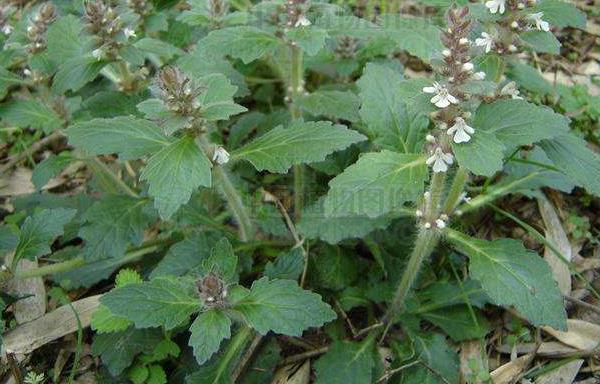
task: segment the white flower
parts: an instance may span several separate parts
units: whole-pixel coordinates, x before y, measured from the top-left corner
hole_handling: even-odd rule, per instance
[[[449,57],[451,55],[451,51],[449,49],[446,49],[442,50],[442,55],[445,57]]]
[[[463,38],[459,39],[459,44],[464,45],[469,45],[470,43],[470,41],[466,38]]]
[[[455,124],[447,130],[447,134],[453,136],[453,141],[458,144],[458,143],[462,143],[470,141],[471,135],[475,132],[474,128],[468,126],[463,118],[457,117],[455,120]]]
[[[435,221],[437,228],[442,229],[446,227],[446,225],[445,221],[439,218],[435,220]]]
[[[486,73],[481,71],[482,72],[477,72],[472,75],[472,78],[475,80],[484,80],[486,76]]]
[[[527,18],[535,23],[535,27],[539,30],[545,31],[548,32],[549,30],[549,23],[545,21],[542,20],[543,12],[539,12],[528,15]]]
[[[474,69],[474,65],[472,63],[468,62],[466,64],[465,62],[462,66],[463,71],[468,72],[472,71]]]
[[[91,55],[99,61],[102,57],[103,56],[103,52],[101,48],[96,48],[98,49],[93,50],[91,54],[93,54]]]
[[[230,155],[223,147],[219,147],[215,149],[212,159],[214,162],[220,165],[226,164],[229,161]]]
[[[505,6],[506,0],[490,0],[485,3],[485,6],[489,9],[492,14],[494,14],[498,12],[502,15],[505,11]]]
[[[480,38],[476,38],[475,41],[475,45],[478,46],[485,47],[485,51],[486,53],[490,52],[494,44],[494,42],[493,37],[489,34],[485,32],[482,32]]]
[[[123,32],[126,38],[135,37],[136,35],[135,29],[129,28],[128,27],[123,29]]]
[[[432,156],[427,159],[426,162],[427,165],[432,166],[432,168],[435,173],[442,172],[446,172],[448,169],[448,165],[451,165],[453,162],[453,157],[451,154],[447,154],[442,151],[441,147],[437,147]]]
[[[508,83],[500,90],[500,95],[511,96],[512,99],[522,99],[522,98],[519,94],[519,90],[517,89],[516,84],[514,81],[512,81]]]
[[[9,25],[4,25],[1,30],[2,30],[2,34],[3,33],[6,35],[10,35],[12,33],[13,29],[13,27]]]
[[[445,108],[452,104],[457,104],[460,102],[455,97],[448,93],[448,89],[444,86],[434,81],[433,86],[429,87],[425,87],[421,90],[426,93],[435,94],[430,100],[433,104],[440,108]]]
[[[296,22],[294,26],[297,27],[303,27],[310,26],[311,24],[310,20],[309,20],[303,15],[301,15]]]
[[[436,141],[435,137],[433,135],[429,134],[428,133],[425,138],[427,142],[431,143],[435,143]]]

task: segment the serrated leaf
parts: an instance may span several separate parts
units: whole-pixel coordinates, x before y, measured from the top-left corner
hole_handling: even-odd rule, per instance
[[[205,89],[197,99],[200,107],[200,113],[203,118],[209,121],[226,120],[231,116],[248,110],[244,107],[234,103],[233,98],[236,93],[238,88],[230,83],[225,75],[218,73],[213,73],[198,80],[199,85]]]
[[[394,150],[405,153],[419,152],[418,145],[424,137],[423,133],[429,123],[425,116],[421,122],[415,122],[410,116],[407,106],[404,102],[406,94],[402,90],[403,80],[401,74],[388,66],[373,63],[369,63],[365,68],[363,75],[357,82],[361,102],[360,115],[362,119],[376,136],[376,143],[387,149]]]
[[[588,147],[585,141],[573,135],[570,134],[543,141],[539,144],[548,157],[554,164],[554,166],[561,170],[569,180],[576,184],[584,187],[590,193],[600,197],[600,156]]]
[[[203,263],[211,255],[211,245],[218,239],[209,233],[204,231],[200,232],[193,232],[183,240],[170,247],[167,253],[152,272],[150,278],[167,275],[180,276],[191,272],[192,271],[200,269]]]
[[[536,326],[548,325],[558,330],[566,330],[566,315],[562,296],[554,279],[547,263],[535,253],[527,250],[520,241],[509,239],[501,239],[493,241],[479,240],[453,231],[448,234],[451,242],[470,259],[470,276],[479,282],[486,293],[495,304],[503,306],[513,306]]]
[[[154,205],[163,219],[168,219],[178,210],[180,206],[188,202],[192,193],[200,186],[211,187],[211,163],[198,146],[192,137],[185,136],[163,148],[149,159],[139,178],[148,182],[149,186],[148,192],[154,199]]]
[[[329,246],[323,248],[319,254],[311,258],[315,264],[314,273],[318,280],[321,287],[335,291],[340,291],[347,287],[352,285],[356,281],[360,267],[358,260],[353,253],[351,256],[340,247]]]
[[[68,15],[56,19],[48,28],[46,36],[47,42],[47,50],[50,60],[59,64],[73,58],[79,57],[84,55],[92,50],[92,39],[84,33],[84,28],[80,18],[74,15]]]
[[[20,77],[6,69],[0,66],[0,99],[4,98],[8,90],[11,86],[25,83],[27,82]]]
[[[328,352],[318,359],[314,365],[317,378],[314,384],[325,384],[374,383],[372,373],[376,356],[374,349],[373,338],[369,338],[362,342],[352,342],[338,341],[334,342]]]
[[[152,38],[145,37],[133,43],[133,46],[145,52],[149,53],[154,54],[165,59],[165,60],[169,60],[174,56],[181,55],[184,51],[164,41]]]
[[[325,15],[315,21],[315,25],[326,30],[329,35],[334,37],[343,36],[347,36],[357,38],[367,38],[371,37],[382,36],[384,32],[381,27],[363,18],[347,15],[337,15],[332,14],[328,15]]]
[[[318,327],[336,318],[336,314],[327,304],[323,302],[318,294],[301,289],[295,281],[287,280],[272,280],[265,277],[253,282],[250,292],[244,297],[233,305],[233,309],[242,315],[245,320],[253,328],[263,335],[270,331],[293,336],[300,336],[304,330],[310,327]]]
[[[418,18],[409,18],[393,14],[384,14],[380,20],[380,24],[386,35],[397,43],[400,48],[407,51],[412,55],[416,56],[425,61],[428,62],[435,53],[439,52],[444,48],[440,39],[440,30],[432,23],[424,19]]]
[[[308,26],[306,27],[297,27],[289,29],[285,32],[287,39],[288,39],[294,42],[305,52],[310,56],[316,55],[325,45],[325,41],[328,36],[326,30],[313,26]]]
[[[301,248],[295,248],[290,251],[278,255],[274,262],[268,262],[265,266],[264,274],[271,280],[276,279],[298,280],[303,269],[304,261],[303,252]]]
[[[197,294],[192,280],[172,277],[159,277],[151,281],[135,284],[131,284],[113,289],[102,297],[101,301],[113,314],[131,320],[139,328],[163,326],[167,329],[175,328],[188,320],[189,316],[201,309],[201,300]]]
[[[99,259],[111,257],[119,257],[124,254],[128,246],[132,245],[137,246],[142,242],[145,228],[156,218],[148,208],[148,200],[129,196],[117,195],[109,195],[96,202],[84,213],[83,218],[87,223],[79,231],[80,237],[85,240],[85,257],[93,259]]]
[[[18,127],[25,128],[29,127],[42,130],[48,134],[61,127],[62,123],[61,119],[54,110],[39,101],[34,99],[28,100],[13,100],[0,105],[0,118],[7,123]]]
[[[425,312],[420,314],[424,319],[439,327],[455,341],[461,341],[482,338],[489,332],[490,326],[487,320],[476,310],[472,313],[466,305],[457,305],[452,307]]]
[[[114,315],[105,305],[100,305],[96,311],[92,314],[91,327],[94,330],[98,333],[104,333],[124,331],[132,325],[132,322],[125,318]],[[128,284],[138,284],[143,282],[140,276],[137,272],[130,269],[122,269],[117,275],[115,279],[115,287],[122,287]]]
[[[504,146],[492,133],[482,130],[477,130],[472,136],[469,142],[460,144],[452,143],[453,151],[460,166],[464,167],[476,175],[491,176],[503,168]]]
[[[158,329],[130,329],[120,332],[101,334],[96,334],[91,349],[94,356],[101,356],[102,360],[112,375],[118,375],[133,362],[134,358],[140,353],[150,353],[154,347],[162,338],[162,332]]]
[[[536,5],[535,12],[543,12],[543,20],[548,21],[553,26],[560,28],[564,28],[569,26],[582,29],[586,27],[586,15],[576,7],[573,3],[557,0],[543,0]]]
[[[366,140],[365,136],[342,125],[333,125],[329,122],[322,121],[318,122],[312,122],[294,121],[286,128],[279,126],[232,153],[232,158],[247,160],[253,164],[258,171],[267,170],[271,172],[284,173],[294,164],[322,161],[328,154],[345,148],[354,143]]]
[[[228,339],[231,335],[231,321],[223,312],[213,309],[202,313],[195,319],[190,328],[191,335],[189,340],[189,344],[193,349],[197,362],[201,365],[209,359],[212,355],[218,351],[221,343],[224,339]]]
[[[516,60],[512,60],[508,69],[508,75],[511,79],[515,80],[518,85],[530,91],[544,95],[555,92],[553,86],[547,81],[542,76],[536,68]]]
[[[237,282],[236,272],[238,259],[234,253],[232,245],[226,238],[221,238],[211,250],[210,256],[202,262],[201,270],[202,276],[212,272],[216,274],[227,283],[232,283]]]
[[[148,367],[149,372],[149,376],[146,382],[146,384],[167,384],[167,377],[165,372],[161,365],[157,365],[156,364]]]
[[[46,209],[36,212],[32,215],[27,217],[21,226],[20,231],[19,240],[16,246],[13,262],[15,263],[23,258],[31,260],[39,256],[51,253],[50,246],[55,238],[63,234],[63,227],[72,220],[77,211],[74,209],[59,208],[55,209]]]
[[[55,177],[60,173],[75,160],[69,152],[63,152],[57,155],[52,154],[44,160],[36,165],[32,173],[31,180],[37,190],[42,189],[48,182],[51,178]]]
[[[459,360],[457,355],[448,344],[443,336],[437,333],[422,333],[416,334],[411,332],[410,336],[414,351],[417,355],[417,359],[423,362],[423,364],[418,364],[400,372],[399,383],[404,384],[411,384],[415,383],[424,384],[459,384]]]
[[[122,159],[132,159],[156,152],[170,144],[170,139],[165,136],[157,125],[150,121],[136,118],[131,116],[122,116],[108,119],[94,119],[76,124],[70,127],[66,131],[69,141],[73,146],[81,148],[94,155],[118,153]]]
[[[258,28],[249,26],[237,26],[213,31],[199,42],[207,51],[223,55],[227,55],[240,59],[246,64],[265,56],[274,53],[283,42],[275,36]]]
[[[528,31],[520,34],[519,36],[523,43],[528,47],[537,52],[544,53],[548,53],[558,55],[560,51],[561,44],[554,35],[554,34],[550,32],[540,31]]]
[[[360,104],[358,97],[352,92],[348,91],[322,90],[318,90],[302,97],[298,102],[302,109],[315,116],[324,116],[335,119],[343,119],[351,122],[355,122],[359,120],[358,111]]]
[[[52,91],[56,94],[62,94],[69,90],[76,92],[88,83],[95,79],[101,70],[106,66],[107,62],[105,61],[100,61],[93,57],[89,56],[78,56],[72,58],[61,64],[58,71],[53,78]]]
[[[569,131],[569,119],[554,112],[549,108],[532,104],[522,100],[500,100],[489,104],[483,104],[477,109],[472,126],[477,130],[483,130],[493,134],[509,149],[523,145],[528,145],[541,140],[556,137]]]
[[[410,154],[401,154],[385,150],[377,153],[368,153],[360,157],[359,160],[329,182],[330,189],[324,201],[325,212],[326,216],[340,216],[363,215],[373,218],[392,212],[408,201],[414,201],[422,194],[427,173],[425,159],[422,155]]]

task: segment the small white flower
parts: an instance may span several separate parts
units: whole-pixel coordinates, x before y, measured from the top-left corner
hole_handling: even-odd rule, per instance
[[[436,219],[435,223],[436,223],[437,228],[442,229],[446,227],[446,224],[444,220],[440,219]]]
[[[297,27],[303,27],[310,26],[311,24],[310,20],[309,20],[303,15],[301,15],[296,22],[294,26]]]
[[[428,133],[425,138],[427,142],[431,143],[435,143],[436,141],[435,137],[433,135],[429,134]]]
[[[457,117],[455,120],[455,124],[447,130],[447,134],[453,137],[453,141],[458,144],[458,143],[462,143],[470,141],[471,135],[475,132],[474,128],[468,126],[463,118]]]
[[[423,212],[422,211],[417,209],[415,212],[415,216],[417,217],[421,217],[423,216]]]
[[[469,72],[473,70],[474,69],[474,65],[472,63],[468,62],[462,65],[462,70],[465,72]]]
[[[484,80],[486,76],[486,73],[481,71],[482,72],[477,72],[472,75],[472,78],[475,80]]]
[[[494,44],[494,42],[493,37],[489,34],[485,32],[482,32],[480,38],[476,38],[475,41],[475,45],[478,46],[485,47],[485,51],[486,53],[490,52]]]
[[[4,25],[1,30],[2,30],[2,34],[3,33],[6,35],[10,35],[12,33],[13,29],[13,27],[9,25]]]
[[[433,154],[433,155],[426,160],[426,164],[433,167],[432,168],[435,173],[442,172],[446,172],[448,169],[448,165],[453,164],[453,157],[451,154],[447,154],[442,151],[441,147],[437,147]]]
[[[96,48],[98,49],[93,50],[91,54],[92,54],[92,57],[96,58],[98,61],[101,60],[102,56],[103,56],[103,52],[101,48]]]
[[[512,99],[524,99],[518,94],[520,93],[516,86],[516,82],[512,81],[508,83],[501,89],[500,94],[501,95],[507,96],[511,96]]]
[[[517,47],[515,45],[511,44],[508,47],[509,52],[515,52],[517,51]]]
[[[215,149],[212,159],[214,162],[220,165],[226,164],[229,161],[230,155],[223,147],[219,147]]]
[[[511,28],[515,29],[519,28],[519,23],[516,21],[514,21],[510,24]]]
[[[128,27],[123,29],[123,32],[126,38],[135,37],[136,35],[135,29],[129,28]]]
[[[470,43],[470,41],[466,38],[462,38],[459,40],[459,44],[464,45],[469,45]]]
[[[529,14],[527,18],[535,23],[535,27],[539,30],[545,31],[548,32],[549,30],[549,23],[545,21],[542,20],[543,14],[543,12],[536,12],[538,13]]]
[[[31,70],[27,68],[26,67],[23,71],[24,75],[27,76],[31,76],[32,74]]]
[[[451,51],[449,49],[446,49],[442,50],[442,55],[445,57],[449,57],[451,55]]]
[[[443,213],[443,214],[440,215],[440,219],[446,221],[449,219],[448,215]]]
[[[440,108],[445,108],[452,104],[457,104],[459,103],[458,99],[451,95],[446,87],[434,81],[433,86],[429,87],[424,87],[422,92],[433,94],[435,94],[430,100],[433,104]]]
[[[431,227],[431,223],[427,222],[425,223],[424,224],[424,228],[426,229],[430,229]]]
[[[492,14],[494,14],[498,12],[502,15],[505,11],[505,6],[506,0],[490,0],[485,3],[485,6],[489,9]]]

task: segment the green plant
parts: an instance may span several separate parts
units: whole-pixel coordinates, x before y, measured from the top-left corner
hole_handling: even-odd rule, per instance
[[[586,18],[571,4],[555,1],[496,0],[459,7],[444,1],[435,2],[445,15],[441,26],[428,19],[386,12],[373,22],[351,15],[335,3],[298,0],[267,2],[200,0],[165,2],[92,0],[35,4],[21,9],[4,6],[1,19],[6,32],[0,70],[0,116],[9,128],[21,133],[42,132],[55,152],[35,165],[31,180],[38,191],[70,167],[85,169],[86,182],[78,193],[65,193],[63,188],[13,199],[14,212],[0,230],[0,247],[6,252],[2,280],[47,276],[65,289],[94,286],[127,264],[137,270],[121,269],[92,318],[93,354],[100,356],[110,374],[138,383],[166,383],[168,368],[191,383],[267,382],[279,358],[272,334],[298,337],[308,330],[332,341],[314,354],[325,353],[314,365],[318,383],[427,382],[458,383],[458,360],[445,335],[454,341],[484,338],[491,328],[483,310],[486,304],[513,309],[533,327],[567,328],[563,298],[546,262],[515,239],[480,240],[475,234],[478,211],[503,196],[551,187],[569,193],[576,185],[600,196],[600,157],[569,131],[569,119],[545,106],[526,101],[516,86],[533,87],[516,53],[558,54],[560,44],[549,27],[581,27]],[[409,54],[431,67],[433,78],[405,78],[397,53]],[[383,367],[375,345],[388,345],[396,357],[392,367]],[[38,269],[19,270],[19,260],[45,260]],[[357,330],[346,312],[363,309]],[[25,158],[14,153],[3,167],[6,171]],[[247,370],[250,361],[258,361],[269,369]],[[441,331],[425,332],[422,320]]]

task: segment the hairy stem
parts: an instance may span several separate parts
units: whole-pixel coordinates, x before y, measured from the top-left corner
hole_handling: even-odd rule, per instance
[[[303,51],[295,44],[290,46],[291,63],[290,72],[290,78],[289,85],[291,89],[290,95],[291,99],[290,108],[290,113],[293,120],[300,119],[302,114],[301,110],[298,104],[299,98],[302,94],[303,90]],[[297,221],[300,217],[300,215],[304,202],[304,191],[305,187],[304,178],[304,165],[293,165],[294,187],[294,216]]]
[[[215,179],[218,190],[224,197],[235,219],[239,226],[239,236],[241,241],[246,242],[253,237],[255,231],[254,226],[249,213],[246,207],[243,203],[242,197],[238,192],[236,188],[231,181],[227,172],[223,167],[217,165],[213,167],[213,176]]]
[[[254,332],[251,328],[245,326],[240,328],[227,347],[218,364],[216,372],[215,382],[221,382],[225,375],[229,374],[230,368],[233,364],[233,360],[242,353],[241,351],[249,341]]]
[[[455,175],[442,210],[443,214],[450,215],[459,202],[464,189],[466,183],[468,179],[468,171],[460,166]]]

